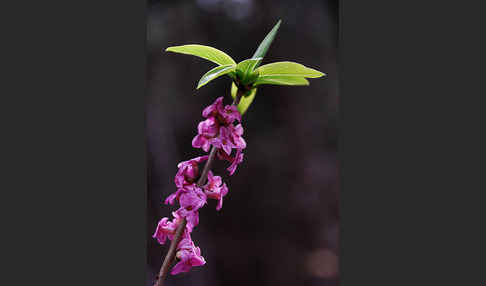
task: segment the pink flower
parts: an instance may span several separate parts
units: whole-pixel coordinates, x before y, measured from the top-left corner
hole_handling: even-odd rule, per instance
[[[185,208],[181,207],[176,211],[172,213],[174,217],[179,218],[185,218],[187,222],[186,227],[186,228],[189,233],[192,232],[193,228],[198,225],[199,221],[199,219],[198,212],[194,210],[188,210]]]
[[[221,188],[220,191],[218,204],[216,208],[217,212],[218,211],[222,208],[223,202],[223,197],[228,193],[228,189],[226,184],[224,183]]]
[[[198,128],[198,133],[208,137],[213,137],[217,135],[219,131],[219,125],[217,121],[212,117],[208,119],[199,123]]]
[[[191,232],[194,227],[198,225],[199,219],[197,210],[199,209],[207,203],[207,197],[205,193],[195,184],[191,184],[182,189],[178,189],[175,193],[171,194],[165,201],[165,204],[173,204],[175,199],[178,199],[181,206],[177,211],[172,213],[174,217],[179,219],[186,218],[188,231]]]
[[[208,198],[217,199],[218,203],[216,209],[217,210],[219,211],[222,207],[223,201],[223,197],[228,193],[228,189],[225,183],[221,187],[222,181],[220,176],[214,176],[212,172],[213,171],[209,171],[208,176],[208,182],[204,187],[205,192]]]
[[[238,149],[244,149],[246,148],[246,144],[245,140],[240,136],[242,135],[244,131],[242,126],[241,124],[235,125],[237,126],[230,125],[229,128],[230,133],[231,141],[234,147]]]
[[[217,117],[218,113],[219,115],[220,110],[223,110],[223,97],[220,97],[216,99],[214,103],[205,108],[202,113],[203,117],[207,118],[212,117]]]
[[[232,105],[227,105],[223,107],[223,97],[218,97],[214,103],[204,109],[202,113],[203,117],[208,118],[214,118],[218,120],[221,124],[225,125],[232,124],[236,120],[241,123],[241,115],[238,110],[236,106]]]
[[[179,202],[182,208],[184,208],[189,211],[196,211],[206,204],[207,200],[207,196],[206,195],[200,188],[196,187],[195,186],[192,190],[185,192],[181,193],[180,197],[179,198]]]
[[[195,183],[191,183],[193,184],[186,184],[181,187],[177,189],[177,191],[168,196],[164,202],[166,204],[173,204],[175,199],[179,200],[182,194],[196,190],[198,188]],[[177,186],[177,181],[176,183]],[[177,180],[177,176],[176,179]]]
[[[179,198],[180,194],[187,191],[183,188],[179,188],[177,191],[169,195],[164,202],[166,205],[169,204],[174,204],[174,200]]]
[[[232,163],[227,169],[229,172],[230,176],[233,175],[236,170],[238,164],[240,164],[243,160],[244,153],[242,153],[242,149],[237,149],[237,154],[236,152],[235,159],[234,157]]]
[[[202,114],[207,119],[199,123],[198,128],[198,135],[195,136],[192,141],[192,146],[196,148],[202,148],[205,152],[209,151],[211,145],[217,148],[222,148],[229,156],[232,148],[246,149],[246,142],[241,136],[243,133],[243,128],[241,124],[239,124],[235,127],[232,122],[236,121],[241,122],[241,115],[235,105],[227,105],[223,107],[223,97],[218,97],[214,103],[204,109]]]
[[[156,238],[160,244],[164,244],[166,240],[168,237],[171,241],[180,222],[180,218],[175,218],[171,223],[168,218],[165,217],[160,220],[158,224],[155,232],[152,238]]]
[[[192,146],[195,148],[202,148],[206,152],[208,152],[213,138],[219,133],[219,125],[214,117],[211,117],[206,120],[199,123],[198,128],[198,135],[195,136],[192,142]]]
[[[228,187],[222,180],[220,176],[215,176],[212,171],[208,172],[207,184],[202,188],[196,186],[196,181],[199,177],[199,164],[208,160],[208,155],[181,162],[177,165],[178,169],[174,181],[177,187],[177,191],[169,195],[165,200],[165,204],[173,204],[177,199],[181,207],[172,213],[174,218],[171,222],[166,218],[161,219],[153,236],[160,244],[164,244],[167,239],[173,240],[177,229],[185,219],[187,223],[182,235],[182,239],[177,246],[176,256],[179,261],[172,269],[171,274],[174,275],[183,272],[188,272],[193,266],[200,266],[206,263],[201,254],[200,248],[195,246],[190,234],[199,221],[198,210],[206,204],[208,198],[218,200],[216,211],[222,210],[223,199],[228,193]],[[201,148],[207,153],[212,145],[218,149],[217,154],[220,159],[228,161],[232,163],[227,169],[232,176],[243,159],[242,150],[246,148],[246,143],[242,136],[244,132],[241,122],[241,116],[236,106],[230,105],[223,106],[223,97],[219,97],[210,105],[203,110],[202,114],[206,119],[198,124],[198,134],[192,139],[192,147]],[[232,149],[237,149],[235,156],[231,157]],[[235,121],[239,123],[235,126]]]
[[[236,120],[239,122],[241,122],[241,115],[238,110],[236,105],[227,105],[223,108],[225,109],[221,108],[218,110],[221,116],[224,120],[226,124],[231,124]]]
[[[243,160],[244,153],[243,155],[242,150],[243,149],[237,149],[237,151],[235,157],[233,157],[221,151],[220,150],[217,154],[219,159],[221,160],[225,160],[231,162],[231,165],[226,169],[229,171],[230,175],[233,175],[236,170],[238,164],[240,164]]]
[[[182,272],[188,272],[192,267],[197,266],[201,266],[205,264],[205,259],[201,255],[200,248],[195,246],[193,242],[190,237],[181,240],[178,246],[178,250],[176,256],[180,261],[172,268],[171,275],[175,275]]]
[[[215,147],[223,149],[228,155],[230,154],[233,147],[234,147],[233,142],[232,144],[231,132],[228,127],[221,127],[219,137],[214,140],[213,144]]]
[[[192,184],[197,179],[199,175],[199,171],[198,164],[207,160],[209,155],[204,156],[200,156],[190,160],[181,162],[177,166],[179,169],[175,177],[175,183],[178,188],[183,188],[187,185]]]

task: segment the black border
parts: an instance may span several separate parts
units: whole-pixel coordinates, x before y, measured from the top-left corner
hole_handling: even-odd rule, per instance
[[[16,3],[20,6],[2,10],[13,17],[8,23],[10,33],[4,34],[7,60],[3,66],[8,72],[3,91],[6,121],[11,128],[3,129],[4,155],[2,161],[7,164],[2,188],[4,192],[2,221],[6,221],[2,230],[3,246],[2,257],[6,262],[2,277],[11,280],[1,285],[145,285],[146,246],[145,241],[146,178],[144,116],[145,73],[146,1],[102,1]],[[13,211],[6,213],[7,206],[13,206]]]

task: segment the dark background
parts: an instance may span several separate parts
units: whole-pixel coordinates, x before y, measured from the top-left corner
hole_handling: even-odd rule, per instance
[[[147,67],[146,123],[148,188],[147,241],[147,285],[151,284],[161,265],[169,244],[161,246],[151,237],[159,219],[169,214],[178,207],[162,205],[162,200],[175,190],[174,179],[177,163],[203,154],[203,150],[191,148],[191,140],[196,135],[198,122],[202,121],[201,110],[223,94],[228,105],[231,101],[229,96],[230,78],[222,77],[196,91],[195,87],[200,77],[215,65],[207,61],[191,56],[162,52],[169,46],[196,43],[215,47],[226,52],[238,62],[252,56],[261,41],[278,20],[282,19],[281,27],[262,64],[286,60],[298,62],[326,73],[328,77],[310,80],[310,87],[292,87],[265,85],[259,88],[254,102],[244,117],[245,159],[231,178],[225,170],[226,163],[216,164],[214,172],[223,177],[229,188],[221,212],[215,211],[215,202],[211,201],[200,212],[200,224],[195,229],[192,236],[207,262],[206,266],[193,268],[189,273],[169,277],[167,285],[338,285],[339,181],[337,153],[338,139],[338,86],[338,1],[292,1],[200,0],[195,1],[149,1],[147,16]]]

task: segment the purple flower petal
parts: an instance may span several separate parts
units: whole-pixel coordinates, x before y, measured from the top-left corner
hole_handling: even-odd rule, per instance
[[[175,275],[184,272],[189,272],[192,267],[191,265],[186,262],[188,261],[180,261],[172,268],[171,273],[173,275]]]
[[[238,164],[240,164],[243,160],[244,152],[243,154],[241,149],[237,149],[237,152],[234,159],[233,157],[232,164],[226,169],[229,171],[230,175],[233,175],[236,170]]]
[[[177,247],[178,251],[177,250],[176,257],[180,260],[172,269],[171,274],[175,275],[182,272],[188,272],[192,267],[204,265],[206,263],[204,259],[201,255],[200,248],[195,246],[193,242],[189,236],[181,240]]]
[[[217,110],[221,110],[223,105],[223,97],[220,97],[216,99],[214,103],[204,109],[202,113],[202,116],[206,118],[216,115],[216,114],[220,112]]]
[[[174,218],[172,222],[168,220],[169,219],[165,217],[160,220],[158,224],[155,232],[152,238],[156,238],[160,244],[164,244],[167,238],[171,239],[172,240],[178,225],[179,225],[180,221],[178,218]]]
[[[181,206],[189,211],[195,211],[202,207],[206,202],[206,195],[200,188],[196,187],[191,191],[185,192],[180,195],[179,202]]]

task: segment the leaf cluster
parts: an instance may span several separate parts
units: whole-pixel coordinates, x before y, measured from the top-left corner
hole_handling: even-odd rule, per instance
[[[286,61],[272,63],[260,66],[261,63],[276,35],[281,23],[280,19],[277,24],[271,30],[260,44],[252,57],[237,63],[226,53],[213,47],[195,44],[169,47],[166,51],[196,56],[210,61],[218,65],[204,74],[199,81],[196,88],[198,89],[215,79],[224,75],[229,76],[232,80],[231,96],[235,97],[238,90],[243,90],[243,95],[238,106],[240,113],[244,114],[256,96],[257,87],[262,84],[285,85],[298,86],[309,85],[307,78],[318,78],[326,75],[319,71],[294,62]]]

